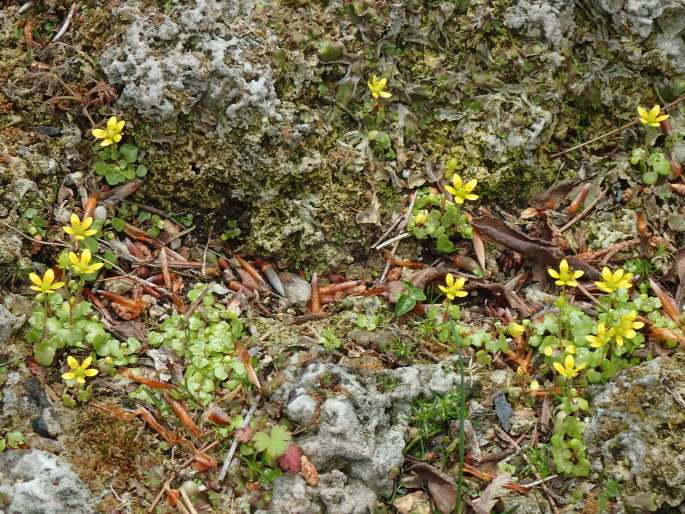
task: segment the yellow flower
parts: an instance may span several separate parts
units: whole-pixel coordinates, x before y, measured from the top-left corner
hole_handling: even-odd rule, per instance
[[[513,321],[512,321],[508,324],[507,329],[508,333],[513,337],[517,337],[522,335],[525,331],[525,327],[522,325]]]
[[[554,350],[553,346],[547,346],[542,350],[543,352],[543,354],[549,357],[553,355],[554,351]]]
[[[566,378],[572,378],[578,375],[579,371],[580,371],[587,365],[582,364],[575,368],[575,360],[573,355],[566,355],[563,366],[560,362],[554,362],[553,365],[554,368],[558,373]]]
[[[420,210],[415,216],[415,225],[418,226],[422,225],[426,223],[428,219],[428,211],[426,210]]]
[[[85,384],[85,377],[93,377],[98,374],[99,370],[93,368],[89,369],[92,360],[91,357],[86,357],[80,365],[78,360],[72,356],[68,356],[67,359],[67,363],[71,371],[62,374],[62,378],[65,380],[75,380],[80,384]]]
[[[30,273],[29,278],[34,285],[30,286],[30,289],[40,293],[50,294],[64,286],[64,282],[54,282],[54,271],[50,268],[45,273],[42,279],[35,273]]]
[[[460,175],[454,174],[452,178],[452,186],[447,185],[445,188],[448,192],[452,194],[457,204],[462,204],[467,200],[476,200],[480,197],[472,193],[477,184],[477,180],[473,179],[463,185]]]
[[[644,108],[640,106],[637,108],[639,115],[641,123],[646,126],[656,127],[660,127],[660,122],[667,120],[670,116],[667,114],[661,114],[661,108],[658,104],[654,105],[650,111],[648,111]]]
[[[530,384],[530,389],[533,393],[534,392],[540,389],[540,385],[538,381],[537,380],[533,380]]]
[[[455,278],[452,274],[448,273],[445,280],[446,286],[439,285],[440,290],[444,292],[449,300],[452,300],[456,297],[465,297],[469,294],[463,289],[465,282],[465,278]]]
[[[600,348],[607,344],[611,338],[609,331],[607,331],[605,323],[601,322],[597,324],[596,331],[596,335],[590,335],[586,336],[586,339],[590,344],[593,348]]]
[[[103,139],[100,143],[101,147],[105,147],[118,142],[122,140],[122,132],[125,124],[125,120],[118,120],[116,116],[111,116],[107,122],[106,129],[92,129],[92,135],[98,139]]]
[[[623,346],[625,340],[634,338],[637,334],[636,330],[640,329],[644,327],[644,323],[636,320],[638,314],[636,310],[629,311],[629,313],[622,315],[618,325],[610,329],[610,336],[614,337],[618,346]]]
[[[385,98],[389,98],[393,95],[390,92],[384,91],[387,84],[387,78],[378,79],[375,73],[367,83],[369,90],[372,96],[376,99],[380,97]]]
[[[88,228],[93,224],[93,217],[88,217],[82,222],[76,214],[72,213],[70,220],[71,225],[62,227],[64,231],[76,240],[82,240],[97,233],[97,230]]]
[[[91,253],[89,249],[84,249],[79,257],[73,252],[69,252],[69,259],[72,265],[72,270],[79,275],[83,275],[96,272],[98,270],[105,264],[101,263],[96,263],[90,264],[91,258]]]
[[[548,267],[548,273],[552,278],[556,279],[555,284],[559,286],[563,286],[576,287],[578,284],[576,279],[581,277],[585,273],[582,271],[575,271],[569,267],[568,260],[564,259],[560,262],[558,271]]]
[[[632,287],[632,283],[633,273],[627,273],[621,268],[612,273],[608,267],[604,267],[601,274],[603,281],[594,281],[595,285],[601,290],[605,292],[610,293],[618,289],[628,289]]]
[[[565,352],[569,354],[575,354],[576,352],[576,346],[572,344],[570,344],[564,348]]]

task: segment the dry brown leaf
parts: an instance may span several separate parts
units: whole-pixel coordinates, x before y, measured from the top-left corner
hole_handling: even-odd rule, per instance
[[[494,478],[488,485],[479,498],[478,498],[471,503],[477,514],[488,514],[492,511],[500,496],[506,492],[505,485],[511,482],[511,476],[507,474],[502,474]]]
[[[678,280],[678,284],[675,297],[675,302],[678,307],[682,309],[683,301],[685,298],[685,246],[677,251],[674,259],[674,263],[669,273],[670,276]]]
[[[236,348],[239,358],[245,367],[247,376],[250,383],[251,383],[256,387],[258,391],[261,391],[261,385],[254,369],[251,361],[251,357],[245,346],[239,343],[236,343]]]
[[[565,257],[573,267],[585,271],[585,277],[589,280],[594,280],[600,277],[599,272],[594,268],[575,256],[567,256],[555,245],[547,241],[531,237],[524,233],[507,225],[504,221],[488,214],[472,219],[472,226],[477,229],[484,239],[522,254],[544,266],[557,267],[560,261]]]
[[[456,504],[457,496],[457,487],[454,479],[449,475],[426,463],[416,463],[409,469],[426,483],[437,510],[443,514],[450,514],[453,510]]]
[[[559,183],[549,188],[543,192],[535,196],[528,201],[528,205],[539,210],[547,210],[556,209],[567,195],[578,183],[578,181],[566,180]]]
[[[485,250],[484,243],[477,229],[473,227],[472,234],[472,238],[474,250],[476,254],[480,267],[484,272],[486,269],[485,254]]]
[[[680,326],[682,325],[680,318],[680,311],[674,299],[665,291],[652,279],[650,277],[649,283],[652,289],[661,302],[663,310],[670,318]]]
[[[300,471],[306,483],[312,487],[318,485],[319,481],[319,476],[316,468],[312,462],[308,459],[306,455],[301,455],[300,460]]]

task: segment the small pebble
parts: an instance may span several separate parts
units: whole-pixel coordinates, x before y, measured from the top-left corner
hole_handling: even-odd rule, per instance
[[[95,209],[94,214],[94,218],[98,220],[104,221],[106,220],[108,216],[107,209],[104,205],[98,205]]]

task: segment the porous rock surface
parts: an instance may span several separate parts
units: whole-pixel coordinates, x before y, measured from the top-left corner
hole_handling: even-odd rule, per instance
[[[95,512],[92,495],[86,486],[67,464],[53,454],[39,450],[9,450],[0,455],[0,512],[7,514],[91,514]]]
[[[270,399],[284,406],[285,414],[290,420],[299,424],[308,421],[310,429],[296,440],[305,455],[315,464],[320,474],[320,484],[311,488],[298,476],[283,476],[274,481],[272,513],[295,514],[324,512],[344,514],[361,514],[373,511],[378,495],[391,492],[393,474],[400,469],[404,459],[403,452],[411,402],[417,398],[449,393],[459,386],[459,375],[455,371],[455,357],[433,365],[418,365],[382,372],[384,379],[396,384],[382,393],[377,386],[380,375],[362,377],[341,366],[314,361],[303,369],[295,365],[286,370],[287,381]],[[467,381],[467,387],[473,387],[473,383]],[[313,416],[312,405],[317,407]]]
[[[685,356],[679,353],[673,357],[661,357],[624,371],[592,396],[592,414],[585,431],[588,457],[595,471],[601,472],[605,477],[619,482],[623,501],[630,510],[638,512],[661,512],[670,507],[682,506],[685,500],[685,393]]]

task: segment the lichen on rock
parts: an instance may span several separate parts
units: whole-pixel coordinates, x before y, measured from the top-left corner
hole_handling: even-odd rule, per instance
[[[593,416],[589,419],[585,432],[588,457],[595,471],[601,472],[606,479],[612,479],[619,482],[623,501],[628,508],[643,512],[661,512],[669,507],[677,507],[685,501],[685,404],[685,358],[681,353],[671,357],[660,357],[622,372],[612,381],[594,392],[592,402]]]

